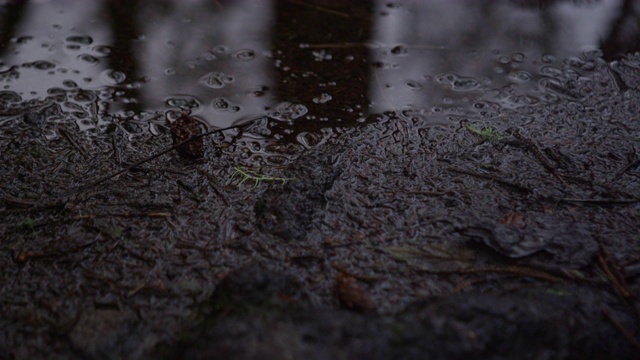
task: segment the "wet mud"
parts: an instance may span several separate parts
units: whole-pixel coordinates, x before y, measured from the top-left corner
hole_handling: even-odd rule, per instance
[[[640,134],[640,55],[629,54],[612,60],[597,50],[563,60],[534,60],[542,73],[531,94],[513,85],[489,89],[488,82],[447,72],[402,88],[409,91],[436,84],[455,101],[410,106],[367,104],[363,82],[349,89],[325,82],[343,76],[356,83],[373,69],[378,90],[395,80],[386,73],[394,64],[383,60],[416,50],[397,45],[375,63],[366,63],[367,10],[290,1],[303,21],[305,14],[328,13],[353,42],[332,51],[306,47],[270,52],[284,100],[252,117],[241,116],[230,124],[212,124],[189,98],[171,98],[166,109],[130,113],[107,107],[115,95],[104,89],[61,88],[35,100],[9,90],[0,92],[0,287],[0,358],[171,359],[175,358],[444,359],[456,358],[489,359],[636,359],[640,353],[640,240],[640,162],[637,151]],[[284,30],[275,39],[277,49],[289,41],[318,44],[317,33],[287,33],[288,17],[276,18]],[[222,87],[226,78],[218,71],[200,82]],[[230,112],[228,100],[217,96],[213,111]],[[502,62],[524,67],[523,54],[517,53]],[[294,61],[313,52],[307,63]]]
[[[236,164],[232,147],[223,148],[221,156],[193,160],[174,151],[89,188],[83,187],[86,177],[113,172],[113,144],[118,142],[117,126],[102,138],[92,138],[59,124],[69,135],[48,141],[41,131],[63,112],[53,103],[23,105],[14,126],[3,128],[3,257],[2,341],[6,357],[44,357],[52,351],[63,357],[112,358],[180,357],[303,358],[452,358],[511,358],[525,353],[534,358],[633,358],[637,354],[638,228],[639,185],[634,151],[639,134],[634,114],[640,99],[637,88],[617,89],[617,77],[629,84],[625,71],[610,75],[610,64],[600,60],[593,74],[600,88],[593,88],[579,100],[565,98],[552,105],[506,110],[492,123],[463,118],[447,126],[433,126],[425,118],[392,112],[372,116],[365,124],[295,155],[287,166],[249,171]],[[174,145],[168,127],[164,136],[150,141],[142,135],[122,149],[129,161]],[[223,138],[205,138],[208,156],[235,131]],[[611,109],[609,120],[604,122],[594,107]],[[495,138],[480,130],[491,126],[500,135]],[[89,157],[105,165],[96,170]]]

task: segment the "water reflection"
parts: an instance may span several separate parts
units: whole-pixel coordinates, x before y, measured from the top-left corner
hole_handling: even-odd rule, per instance
[[[559,2],[540,7],[526,6],[528,2],[497,2],[490,6],[483,2],[442,0],[425,2],[417,1],[390,6],[387,1],[379,1],[376,6],[381,15],[376,22],[373,38],[380,46],[372,51],[373,60],[383,64],[375,73],[370,86],[374,112],[381,112],[390,108],[416,107],[439,110],[441,106],[463,105],[478,97],[491,101],[501,101],[494,94],[509,86],[509,92],[524,95],[535,94],[541,74],[540,70],[547,63],[578,55],[582,52],[599,49],[598,42],[606,35],[621,7],[621,1],[592,2],[583,4],[572,2]],[[439,115],[430,111],[431,117]],[[507,102],[503,106],[514,105]]]
[[[305,107],[304,115],[278,123],[274,130],[285,135],[355,125],[369,114],[410,108],[429,116],[433,123],[448,121],[442,109],[459,112],[481,100],[509,107],[540,100],[541,81],[552,73],[557,64],[584,51],[602,48],[609,57],[637,46],[637,4],[627,0],[576,2],[501,1],[489,3],[473,1],[383,1],[348,3],[337,1],[268,1],[262,0],[222,1],[152,1],[146,2],[57,0],[27,3],[19,1],[2,5],[0,82],[5,90],[17,92],[25,100],[47,97],[53,88],[100,90],[108,111],[128,116],[143,112],[152,113],[178,107],[189,108],[211,126],[225,126],[240,118],[273,113],[283,106]]]

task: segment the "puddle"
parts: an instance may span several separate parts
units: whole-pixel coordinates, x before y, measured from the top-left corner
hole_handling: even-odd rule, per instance
[[[638,348],[639,231],[640,163],[637,156],[640,103],[639,5],[632,1],[367,1],[355,2],[290,0],[176,1],[18,1],[0,5],[0,151],[4,160],[0,178],[0,283],[5,284],[0,323],[0,358],[174,358],[179,357],[298,358],[455,358],[563,354],[571,358],[634,358]],[[171,146],[208,128],[207,136],[175,148]],[[214,131],[237,123],[235,130]]]
[[[583,53],[606,49],[608,58],[628,51],[623,40],[638,37],[628,26],[634,15],[626,12],[623,2],[553,2],[538,6],[529,2],[502,1],[489,6],[466,0],[452,4],[442,1],[418,2],[371,1],[356,4],[260,1],[228,2],[191,1],[188,7],[179,2],[113,2],[47,1],[3,6],[0,52],[0,87],[15,98],[24,101],[54,97],[71,112],[81,130],[105,130],[111,121],[106,114],[145,121],[174,108],[188,109],[210,127],[224,127],[243,119],[269,115],[275,121],[269,134],[257,140],[280,139],[307,147],[309,137],[358,125],[373,114],[408,111],[431,125],[445,125],[469,115],[490,118],[502,109],[553,102],[559,97],[579,97],[557,84],[566,67],[580,64],[580,72],[590,66]],[[296,116],[282,119],[280,109],[288,106],[297,107]],[[90,107],[77,99],[78,94],[89,94]]]

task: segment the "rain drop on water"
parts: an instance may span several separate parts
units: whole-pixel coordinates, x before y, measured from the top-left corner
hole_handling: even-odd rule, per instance
[[[233,82],[233,77],[220,72],[212,72],[200,78],[200,82],[207,86],[211,88],[217,89],[222,88],[227,84]]]
[[[228,53],[229,50],[228,47],[227,47],[223,45],[218,45],[213,49],[213,53],[216,54],[224,54]]]
[[[73,36],[68,36],[66,39],[67,42],[80,44],[84,45],[88,45],[92,43],[93,39],[89,36],[85,35],[71,35]]]
[[[198,100],[192,97],[186,96],[182,97],[174,97],[168,98],[165,102],[167,106],[171,107],[175,107],[187,109],[195,109],[200,106]]]
[[[525,58],[525,55],[521,53],[514,53],[511,57],[511,59],[515,62],[523,62]]]
[[[222,97],[218,97],[218,98],[213,99],[211,106],[216,110],[223,111],[227,111],[229,108],[230,104],[228,100],[226,98]]]
[[[52,63],[47,61],[41,60],[31,63],[30,65],[39,70],[46,70],[51,69],[55,67],[55,64]]]
[[[509,77],[512,79],[517,81],[524,82],[528,81],[531,79],[531,75],[526,71],[515,71],[511,73],[510,72]]]
[[[34,39],[33,38],[32,36],[21,36],[23,37],[18,37],[15,41],[19,44],[25,44]]]
[[[554,61],[555,61],[555,56],[551,54],[547,53],[546,53],[541,56],[541,58],[542,62],[546,63],[550,63]]]
[[[308,111],[307,107],[301,104],[295,104],[287,102],[283,102],[273,111],[269,112],[269,116],[275,119],[284,121],[288,121],[296,119],[306,114]]]
[[[109,69],[102,72],[100,77],[103,82],[108,85],[118,85],[124,82],[127,76],[123,73],[112,69]]]
[[[419,82],[411,80],[406,82],[406,86],[413,91],[418,91],[422,89],[422,85]]]
[[[0,91],[0,101],[3,102],[19,102],[23,99],[21,97],[18,93],[11,91]]]
[[[96,45],[98,46],[94,46],[92,50],[96,52],[99,55],[105,57],[109,56],[112,50],[113,49],[109,46],[105,45]]]
[[[246,61],[252,60],[255,56],[255,52],[253,50],[249,49],[243,49],[236,52],[233,55],[236,59]]]
[[[99,59],[91,55],[87,54],[82,54],[77,56],[77,58],[90,64],[97,64],[101,61]]]
[[[324,93],[323,92],[320,96],[313,98],[313,102],[317,104],[323,104],[328,102],[333,99],[332,98],[331,95]]]
[[[404,45],[397,45],[391,49],[391,53],[395,55],[407,55],[408,53],[408,48]]]
[[[470,78],[461,78],[453,82],[452,86],[453,90],[462,91],[472,90],[478,87],[480,84],[476,79]]]

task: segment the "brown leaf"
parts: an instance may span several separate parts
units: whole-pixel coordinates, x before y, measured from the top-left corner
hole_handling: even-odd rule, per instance
[[[515,212],[510,212],[506,214],[500,219],[500,223],[506,225],[513,226],[522,229],[526,227],[525,214],[518,212],[513,211]]]
[[[366,294],[362,287],[358,283],[355,277],[340,272],[336,276],[336,283],[335,292],[340,303],[347,308],[358,311],[367,312],[371,312],[375,310],[375,306]]]

